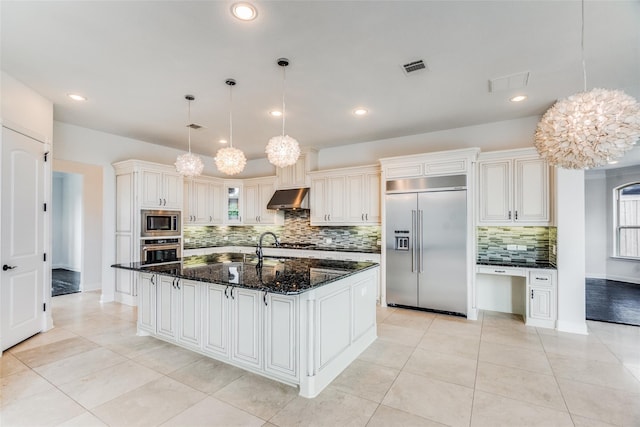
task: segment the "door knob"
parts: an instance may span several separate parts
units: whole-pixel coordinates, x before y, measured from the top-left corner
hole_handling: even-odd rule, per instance
[[[10,266],[5,264],[4,266],[3,264],[2,270],[5,271],[17,268],[17,266]]]

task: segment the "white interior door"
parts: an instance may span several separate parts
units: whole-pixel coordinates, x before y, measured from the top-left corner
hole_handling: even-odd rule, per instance
[[[1,257],[2,271],[0,271],[1,285],[0,295],[1,313],[1,339],[2,351],[41,331],[44,326],[44,243],[44,153],[45,147],[42,143],[11,130],[2,127],[2,143],[1,244]]]

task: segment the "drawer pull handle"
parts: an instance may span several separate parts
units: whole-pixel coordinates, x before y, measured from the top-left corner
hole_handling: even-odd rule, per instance
[[[531,289],[531,299],[534,299],[534,291],[535,290]]]
[[[494,270],[495,273],[506,273],[506,271],[504,270]]]
[[[546,277],[537,277],[534,279],[543,281],[547,281],[550,280]]]

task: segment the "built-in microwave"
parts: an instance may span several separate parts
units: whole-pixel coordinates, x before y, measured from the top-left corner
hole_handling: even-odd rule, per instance
[[[160,237],[179,236],[181,233],[181,215],[180,211],[152,210],[141,210],[141,237]]]

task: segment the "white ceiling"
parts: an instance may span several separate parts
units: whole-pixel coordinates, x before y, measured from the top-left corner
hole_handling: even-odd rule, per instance
[[[321,148],[420,133],[541,114],[557,100],[583,89],[580,53],[581,5],[580,1],[255,1],[260,16],[252,22],[241,22],[230,16],[231,1],[5,1],[1,2],[1,68],[54,102],[55,120],[186,150],[187,94],[195,95],[191,121],[207,128],[192,132],[193,151],[212,156],[220,146],[217,141],[228,136],[229,89],[223,82],[230,77],[238,81],[234,89],[234,145],[244,151],[250,159],[264,157],[264,147],[270,137],[280,134],[281,122],[267,114],[280,106],[282,72],[275,59],[289,57],[286,89],[287,111],[286,133],[298,139],[302,145]],[[585,52],[588,88],[622,89],[640,100],[640,1],[585,1]],[[487,80],[522,72],[531,72],[526,88],[489,93]],[[429,70],[406,77],[400,65],[423,58]],[[65,96],[73,91],[85,95],[89,100],[78,104]],[[356,117],[350,112],[359,105],[371,111],[367,117]],[[517,105],[508,101],[516,93],[528,94],[528,100]]]

